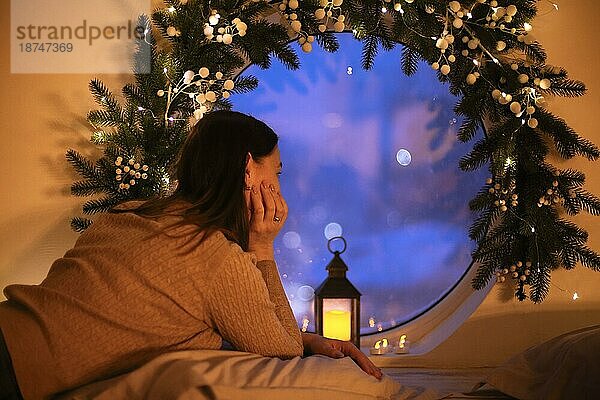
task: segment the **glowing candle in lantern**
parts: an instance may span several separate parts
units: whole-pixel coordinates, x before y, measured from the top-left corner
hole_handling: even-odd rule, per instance
[[[351,314],[349,311],[337,310],[330,310],[324,313],[323,328],[323,335],[324,337],[346,341],[350,340],[351,336]]]

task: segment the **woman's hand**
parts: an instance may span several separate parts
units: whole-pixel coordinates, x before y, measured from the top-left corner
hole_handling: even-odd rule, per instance
[[[277,186],[264,180],[259,187],[252,187],[250,190],[250,216],[249,251],[254,253],[259,260],[268,259],[273,259],[273,243],[275,238],[281,229],[287,218],[288,212],[288,208],[286,203]]]
[[[367,356],[363,353],[351,342],[325,338],[316,334],[306,333],[302,333],[302,338],[306,353],[311,354],[320,354],[335,358],[341,358],[345,356],[348,356],[352,358],[362,370],[380,380],[383,376],[381,370],[372,363]]]

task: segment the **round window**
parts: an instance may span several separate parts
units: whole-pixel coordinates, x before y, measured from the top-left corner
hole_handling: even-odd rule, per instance
[[[326,54],[316,46],[311,54],[302,54],[300,71],[290,71],[280,64],[273,65],[267,72],[253,66],[243,73],[257,76],[260,82],[258,90],[232,97],[234,109],[250,114],[268,123],[279,135],[283,168],[281,187],[290,209],[288,220],[276,242],[276,257],[284,286],[299,324],[309,331],[313,329],[313,291],[326,276],[325,267],[332,257],[327,248],[327,239],[342,235],[348,243],[348,250],[341,256],[349,267],[348,277],[361,293],[361,334],[367,334],[392,328],[427,310],[449,291],[469,266],[474,245],[468,237],[468,228],[474,219],[467,205],[485,179],[485,172],[465,173],[458,169],[458,161],[471,148],[455,139],[461,120],[452,112],[457,99],[437,79],[433,70],[423,63],[414,77],[407,77],[401,72],[399,50],[379,54],[373,70],[365,71],[360,67],[361,45],[348,34],[338,35],[341,47],[336,54]]]

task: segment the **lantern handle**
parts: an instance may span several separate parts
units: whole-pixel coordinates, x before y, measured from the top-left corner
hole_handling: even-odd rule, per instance
[[[341,236],[335,236],[328,240],[327,247],[330,252],[330,253],[334,254],[335,253],[341,254],[344,253],[347,247],[347,243],[345,239]],[[341,239],[343,242],[344,246],[342,250],[340,251],[332,251],[331,246],[331,242],[337,239]]]

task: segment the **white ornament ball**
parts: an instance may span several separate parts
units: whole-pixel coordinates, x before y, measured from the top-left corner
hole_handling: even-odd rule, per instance
[[[178,32],[178,31],[175,27],[171,26],[169,26],[166,31],[167,35],[171,37],[176,36]]]
[[[194,71],[189,70],[184,73],[184,82],[185,84],[189,84],[195,76]]]
[[[291,26],[292,30],[297,33],[298,32],[300,32],[302,26],[300,22],[301,21],[295,20],[293,22],[292,20]]]
[[[193,114],[196,119],[196,120],[200,120],[203,116],[202,110],[196,109]],[[145,179],[147,179],[146,178],[142,178]],[[145,173],[144,175],[146,175]],[[141,176],[143,177],[143,175]]]
[[[518,79],[519,83],[524,84],[528,82],[529,78],[527,74],[520,74],[518,77]]]
[[[213,91],[208,91],[207,93],[206,91],[205,97],[208,102],[215,102],[216,100],[216,93]]]
[[[539,85],[541,89],[549,89],[551,86],[551,82],[549,79],[545,78],[539,81]]]
[[[201,78],[205,78],[208,77],[209,73],[210,73],[208,68],[204,67],[203,67],[199,69],[199,74]]]
[[[449,44],[447,40],[444,38],[438,38],[436,42],[436,47],[440,49],[447,49]]]
[[[232,90],[234,87],[234,81],[232,80],[226,80],[223,85],[224,89],[228,90]]]
[[[537,127],[538,125],[538,120],[535,118],[530,118],[528,121],[528,126],[533,129]]]
[[[209,18],[209,24],[215,26],[213,25],[217,25],[219,21],[219,18],[216,17],[216,15],[211,15]]]
[[[473,50],[477,48],[479,44],[479,40],[477,39],[472,39],[468,42],[467,46],[468,44],[469,49]]]

